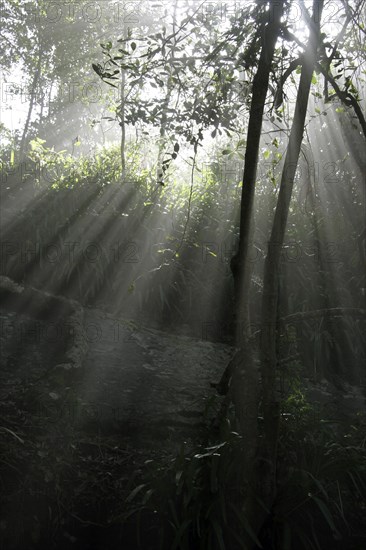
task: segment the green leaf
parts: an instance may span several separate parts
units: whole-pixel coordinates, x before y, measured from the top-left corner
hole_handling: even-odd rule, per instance
[[[313,84],[317,84],[318,81],[315,72],[312,77],[311,83]]]
[[[145,487],[146,487],[146,484],[142,484],[133,489],[133,490],[128,496],[126,499],[126,502],[131,502],[141,490]]]
[[[135,42],[132,42],[131,45],[131,49],[134,51],[136,48],[137,47]]]
[[[270,157],[271,152],[267,149],[266,149],[263,154],[264,158],[267,159]]]
[[[228,155],[232,153],[233,152],[229,149],[225,149],[222,151],[222,155]]]
[[[338,531],[335,525],[332,514],[329,509],[323,501],[317,497],[313,496],[312,498],[317,504],[319,508],[327,522],[333,533],[338,534]]]
[[[92,67],[94,71],[95,71],[98,76],[101,76],[103,73],[103,69],[101,65],[100,64],[96,64],[92,63]]]
[[[145,493],[142,504],[145,505],[146,505],[146,504],[152,495],[154,491],[153,489],[150,489]]]

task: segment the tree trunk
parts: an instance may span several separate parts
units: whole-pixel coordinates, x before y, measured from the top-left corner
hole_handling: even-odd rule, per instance
[[[168,119],[167,110],[169,106],[173,91],[174,85],[170,74],[167,79],[167,91],[162,108],[162,113],[161,117],[159,142],[157,164],[157,175],[158,183],[163,183],[164,173],[162,168],[165,146],[165,139]],[[171,48],[170,55],[170,61],[174,58],[176,42],[176,20],[177,4],[178,0],[175,0],[173,11],[173,25],[172,23],[174,39],[174,44]],[[162,55],[165,56],[165,45],[162,48]],[[174,71],[174,65],[170,65],[172,71]]]
[[[260,142],[265,101],[267,96],[270,72],[272,65],[274,52],[279,33],[284,1],[270,0],[269,20],[263,32],[262,48],[257,72],[253,80],[253,93],[248,128],[242,191],[240,225],[240,235],[238,255],[233,258],[232,265],[235,283],[237,311],[236,344],[242,351],[234,365],[233,373],[232,396],[241,433],[246,440],[253,442],[248,448],[247,459],[243,464],[243,473],[247,477],[251,470],[255,454],[257,435],[258,409],[258,380],[253,357],[248,341],[247,329],[250,323],[249,312],[249,291],[251,275],[251,265],[248,259],[250,251],[251,226]],[[252,396],[249,403],[244,400],[249,389],[248,396]]]
[[[275,494],[276,455],[277,451],[277,439],[280,415],[279,404],[276,389],[276,366],[277,362],[276,341],[279,267],[294,179],[299,158],[304,131],[307,108],[313,72],[316,61],[320,35],[320,21],[323,8],[324,0],[313,0],[313,14],[310,27],[310,33],[306,50],[304,56],[292,127],[282,173],[277,205],[264,268],[264,283],[262,303],[261,360],[261,372],[263,396],[263,417],[264,421],[263,446],[261,450],[261,474],[262,478],[261,491],[261,498],[267,509],[271,508]]]
[[[233,259],[231,264],[235,282],[237,311],[236,320],[236,345],[246,351],[241,355],[242,361],[237,361],[233,370],[233,380],[235,388],[234,402],[242,435],[246,435],[248,429],[252,434],[256,432],[253,427],[249,428],[248,424],[252,423],[257,425],[257,411],[255,406],[251,412],[250,421],[248,417],[248,411],[244,412],[241,395],[245,395],[248,383],[247,378],[248,370],[252,372],[250,378],[255,386],[257,377],[253,375],[254,369],[254,361],[248,345],[248,328],[250,323],[249,310],[249,297],[251,273],[251,265],[248,260],[250,252],[250,243],[252,232],[252,217],[260,142],[265,101],[267,96],[270,75],[275,47],[280,31],[280,24],[284,9],[284,1],[271,0],[269,4],[268,21],[263,33],[262,48],[256,74],[253,80],[253,91],[247,135],[247,142],[243,180],[241,205],[239,251]],[[252,387],[252,395],[257,394],[257,388]]]
[[[267,23],[262,32],[262,47],[257,70],[253,80],[253,87],[247,136],[241,204],[239,249],[237,254],[232,258],[231,266],[234,278],[236,305],[236,317],[235,342],[239,350],[231,364],[232,382],[229,389],[229,396],[233,402],[239,431],[244,443],[241,453],[241,470],[238,474],[238,488],[241,508],[254,532],[258,532],[264,520],[266,514],[260,507],[256,498],[257,486],[257,479],[254,475],[254,467],[258,444],[258,420],[259,386],[258,373],[252,348],[249,339],[248,329],[250,324],[249,307],[251,272],[251,264],[249,260],[252,231],[252,218],[259,151],[264,109],[269,86],[269,80],[276,43],[280,32],[281,18],[284,12],[284,0],[270,0]],[[243,532],[243,543],[249,548],[254,544],[247,532]]]
[[[30,100],[28,110],[27,116],[22,135],[19,150],[19,158],[21,162],[24,155],[29,128],[33,111],[35,100],[37,87],[39,82],[41,71],[41,58],[42,50],[40,45],[39,49],[37,65],[36,70],[33,77],[32,84]]]

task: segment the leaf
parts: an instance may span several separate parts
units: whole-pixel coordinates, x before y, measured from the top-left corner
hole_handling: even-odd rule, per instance
[[[154,491],[153,489],[150,489],[145,493],[142,504],[145,505],[146,505],[146,504],[152,495]]]
[[[132,42],[131,44],[131,48],[134,52],[136,50],[136,46],[137,47],[135,42]]]
[[[222,151],[222,155],[228,155],[232,153],[233,152],[229,149],[225,149]]]
[[[263,154],[264,158],[267,159],[270,157],[271,152],[267,149],[266,149]]]
[[[319,508],[327,522],[333,533],[338,535],[339,534],[334,522],[332,514],[329,509],[323,501],[317,497],[313,496],[313,499],[317,504]]]
[[[184,471],[180,470],[176,472],[175,479],[176,484],[178,485],[179,482],[183,474],[183,472]]]
[[[177,142],[174,146],[174,152],[178,153],[180,148],[179,144]]]
[[[128,495],[127,499],[126,497],[126,502],[131,502],[141,490],[145,487],[146,487],[146,484],[142,484],[138,486]]]
[[[58,394],[55,392],[50,392],[49,395],[52,398],[50,399],[57,400],[60,398],[59,394]]]
[[[92,67],[94,71],[95,71],[98,76],[101,76],[103,73],[103,69],[101,65],[100,64],[96,64],[92,63]]]
[[[7,432],[13,436],[13,437],[19,441],[19,442],[24,443],[24,440],[17,435],[16,433],[9,429],[3,426],[0,426],[0,430],[3,430]]]

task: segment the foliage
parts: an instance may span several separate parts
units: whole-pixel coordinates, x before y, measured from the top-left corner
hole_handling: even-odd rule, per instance
[[[240,436],[235,432],[229,432],[225,441],[199,449],[197,453],[186,452],[183,446],[177,456],[168,467],[156,468],[155,463],[150,463],[146,478],[146,483],[138,486],[130,494],[126,501],[134,506],[130,513],[141,514],[142,510],[155,510],[157,524],[160,525],[159,534],[160,548],[184,549],[225,549],[225,534],[228,516],[237,516],[240,529],[251,529],[229,495],[235,485],[239,466],[238,459],[242,442]],[[254,540],[256,536],[251,532]]]
[[[242,548],[241,533],[246,532],[258,547],[273,550],[334,548],[357,548],[365,529],[366,491],[365,417],[360,414],[356,416],[351,427],[343,426],[341,431],[316,414],[315,408],[308,403],[298,382],[294,381],[294,389],[282,404],[282,418],[279,442],[279,457],[277,483],[277,495],[268,521],[257,539],[247,522],[245,515],[236,505],[237,477],[240,467],[241,437],[228,426],[223,439],[206,447],[185,450],[183,446],[169,466],[162,467],[153,461],[148,461],[143,482],[132,490],[126,501],[130,509],[128,516],[141,517],[136,523],[138,541],[142,535],[143,516],[152,514],[157,528],[158,548],[195,549],[215,549]]]
[[[366,454],[364,434],[365,426],[365,419],[362,412],[355,416],[353,424],[337,424],[320,415],[316,408],[307,403],[302,390],[299,388],[283,402],[282,427],[279,443],[278,495],[274,507],[270,539],[277,541],[269,548],[307,548],[318,549],[330,545],[336,548],[356,548],[360,541],[359,537],[365,527],[364,522],[364,513],[366,505]]]

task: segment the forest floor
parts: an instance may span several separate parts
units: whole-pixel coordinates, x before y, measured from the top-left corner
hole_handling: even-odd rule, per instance
[[[1,330],[0,411],[0,472],[1,490],[0,545],[10,550],[21,548],[44,548],[104,549],[115,547],[116,541],[126,550],[137,547],[130,527],[122,528],[122,516],[133,507],[126,499],[150,470],[155,474],[169,464],[182,446],[187,449],[201,445],[205,432],[219,402],[209,384],[218,380],[232,354],[231,347],[136,326],[133,322],[115,318],[97,309],[85,309],[84,334],[88,344],[81,375],[77,381],[65,377],[60,370],[49,368],[62,360],[62,339],[48,322],[0,309]],[[154,548],[151,540],[143,548]]]

